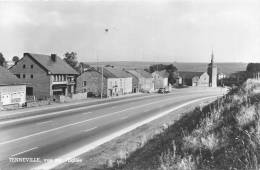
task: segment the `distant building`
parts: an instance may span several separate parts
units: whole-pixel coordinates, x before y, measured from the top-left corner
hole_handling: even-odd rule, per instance
[[[183,85],[192,86],[202,86],[204,87],[209,85],[209,74],[208,76],[207,72],[185,72],[181,71],[183,72],[178,72],[180,78],[181,76],[182,83]]]
[[[96,96],[100,96],[101,94],[101,88],[103,92],[102,94],[107,97],[111,97],[116,96],[132,93],[132,78],[129,74],[124,71],[117,68],[108,67],[104,67],[102,72],[102,68],[94,69],[90,69],[82,73],[77,79],[77,92],[87,92]],[[102,78],[103,80],[103,86],[102,83]]]
[[[217,78],[219,80],[225,79],[227,76],[223,73],[218,73]]]
[[[26,85],[20,81],[17,77],[4,68],[0,66],[0,109],[4,106],[9,105],[13,105],[15,104],[20,106],[24,104],[26,101]]]
[[[214,62],[214,55],[212,50],[211,59],[211,63],[208,64],[208,68],[209,82],[209,87],[217,87],[217,67]]]
[[[139,87],[140,91],[145,92],[150,92],[154,91],[154,84],[152,74],[143,70],[140,70],[137,69],[133,70],[128,70],[128,72],[134,75],[138,78]]]
[[[161,70],[163,71],[156,71],[152,73],[153,80],[154,84],[154,88],[156,89],[169,87],[168,86],[168,81],[169,73],[165,70]]]
[[[75,70],[59,57],[55,54],[47,55],[40,54],[24,53],[24,56],[13,66],[9,70],[14,74],[24,83],[28,83],[27,90],[27,96],[34,96],[39,99],[45,98],[58,95],[63,95],[67,96],[75,92],[75,79],[78,74]]]

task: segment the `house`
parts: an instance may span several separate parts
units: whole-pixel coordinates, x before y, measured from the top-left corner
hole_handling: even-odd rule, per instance
[[[161,70],[163,71],[156,71],[152,73],[153,80],[154,84],[154,88],[156,89],[169,87],[168,86],[168,81],[169,73],[165,70]]]
[[[23,57],[13,66],[9,70],[14,74],[24,83],[28,83],[27,90],[27,96],[34,96],[39,99],[44,99],[49,97],[62,95],[67,96],[75,92],[75,79],[78,74],[75,70],[59,57],[55,54],[48,55],[28,53],[24,53]]]
[[[101,88],[102,90],[102,94],[107,97],[111,97],[116,96],[132,93],[132,77],[124,71],[117,68],[108,67],[104,67],[102,68],[94,69],[90,69],[82,73],[77,79],[77,92],[86,92],[91,93],[96,96],[100,96],[101,94]],[[102,85],[102,81],[103,79],[103,83]]]
[[[138,78],[139,83],[139,87],[140,91],[146,92],[150,92],[154,91],[154,84],[152,74],[143,70],[139,70],[135,69],[136,70],[128,70],[128,72],[134,75]]]
[[[128,71],[124,70],[131,78],[132,76],[132,93],[138,93],[140,89],[140,87],[139,80],[137,76]]]
[[[207,72],[178,72],[178,73],[182,80],[182,84],[184,85],[191,86],[209,86],[209,74],[208,76]]]
[[[201,75],[193,77],[192,80],[192,86],[201,86],[205,87],[209,86],[209,76],[207,72],[202,73]]]
[[[20,81],[17,77],[4,68],[0,66],[0,110],[3,106],[12,105],[17,105],[22,106],[26,101],[26,85]]]

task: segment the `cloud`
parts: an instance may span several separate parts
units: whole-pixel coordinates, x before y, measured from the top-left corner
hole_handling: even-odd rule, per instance
[[[254,56],[260,55],[259,49],[260,35],[260,13],[258,10],[260,3],[256,1],[208,0],[194,0],[152,1],[118,1],[77,1],[73,2],[69,1],[57,1],[15,2],[11,3],[7,2],[0,2],[0,45],[1,49],[7,56],[20,55],[24,52],[57,53],[61,55],[68,51],[76,51],[79,55],[80,59],[84,61],[95,61],[98,54],[102,60],[152,60],[156,57],[166,61],[208,61],[210,52],[212,47],[216,48],[217,61],[246,61],[243,57],[247,55]],[[105,28],[109,28],[109,32],[105,33]]]
[[[32,21],[28,15],[26,14],[26,10],[22,7],[17,4],[9,3],[5,2],[1,2],[0,5],[0,23],[1,27],[14,27],[17,25],[23,24],[27,24],[32,23]]]

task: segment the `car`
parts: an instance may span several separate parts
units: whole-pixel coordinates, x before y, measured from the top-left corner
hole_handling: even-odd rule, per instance
[[[159,88],[158,93],[162,93],[162,94],[166,92],[165,88]]]
[[[165,90],[165,93],[170,93],[170,91],[169,90]]]

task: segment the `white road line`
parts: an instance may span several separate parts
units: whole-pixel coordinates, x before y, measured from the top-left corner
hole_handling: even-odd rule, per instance
[[[48,120],[50,121],[47,121],[36,123],[38,125],[49,123],[54,121]]]
[[[80,124],[94,120],[99,119],[105,117],[111,116],[116,114],[131,110],[138,108],[139,108],[150,105],[164,101],[173,100],[171,99],[166,99],[168,100],[163,100],[146,104],[134,107],[129,108],[119,111],[111,113],[110,113],[96,117],[92,118],[77,122],[69,124],[55,128],[44,131],[39,132],[31,134],[32,135],[29,135],[14,139],[2,142],[0,142],[0,145],[2,145],[14,142],[21,140],[22,140],[32,137],[47,133],[58,130],[72,126]]]
[[[125,117],[120,118],[120,120],[123,120],[128,118],[128,116],[123,116]]]
[[[88,132],[93,130],[97,128],[97,126],[86,130],[83,130],[83,132]]]
[[[174,111],[179,109],[190,104],[198,102],[204,100],[212,98],[218,96],[212,96],[210,97],[206,97],[198,99],[193,100],[180,105],[172,108],[168,110],[142,121],[136,123],[120,130],[104,137],[97,140],[91,143],[77,149],[71,152],[66,154],[59,157],[60,158],[57,159],[62,161],[53,162],[49,162],[41,165],[37,167],[32,168],[32,170],[47,170],[52,169],[65,162],[81,155],[105,143],[128,132],[129,132],[141,126],[159,118],[169,114]]]
[[[14,154],[10,156],[12,157],[25,153],[33,150],[38,148],[39,147],[35,147],[30,149]]]
[[[81,114],[83,114],[84,115],[93,113],[91,112],[86,112]]]

